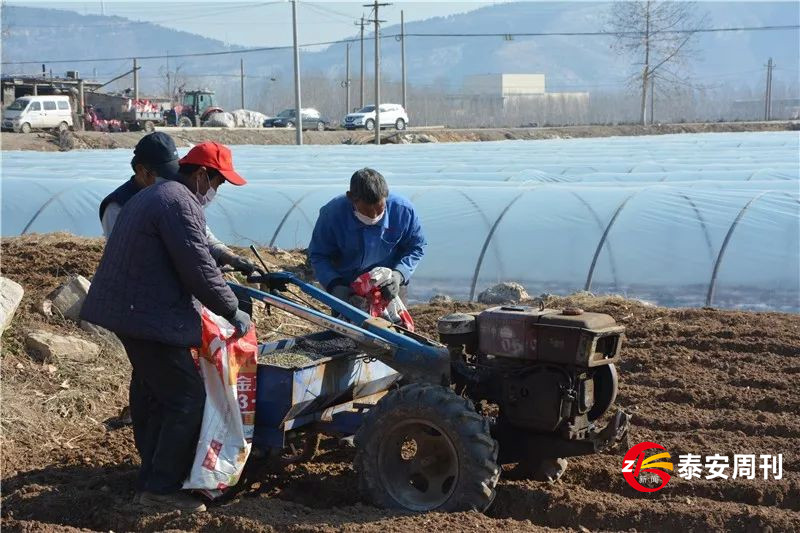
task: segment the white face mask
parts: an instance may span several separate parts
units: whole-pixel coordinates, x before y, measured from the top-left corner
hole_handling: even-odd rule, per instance
[[[370,226],[375,225],[381,221],[385,213],[385,211],[375,218],[371,218],[361,213],[356,209],[354,209],[354,213],[357,219],[364,224]]]
[[[204,207],[211,203],[215,196],[217,191],[210,185],[210,180],[207,175],[208,185],[208,191],[204,194],[199,194],[199,184],[198,189],[195,193],[196,196],[201,205]]]

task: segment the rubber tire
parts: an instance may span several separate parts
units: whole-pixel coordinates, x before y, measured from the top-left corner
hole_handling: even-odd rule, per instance
[[[452,494],[444,503],[434,508],[416,512],[436,511],[457,512],[474,510],[481,512],[489,507],[496,495],[495,487],[502,472],[497,464],[498,444],[491,436],[488,419],[478,414],[470,400],[460,397],[448,388],[427,384],[410,384],[390,392],[368,411],[355,437],[357,451],[354,463],[355,470],[359,473],[359,485],[364,498],[375,505],[384,508],[408,510],[390,494],[383,484],[380,473],[379,454],[381,439],[389,434],[392,427],[413,418],[430,420],[442,429],[457,450],[458,460],[458,478]]]
[[[325,131],[325,124],[322,122],[317,122],[316,129],[318,131]]]
[[[155,126],[153,122],[148,120],[144,122],[143,126],[143,130],[148,133],[155,131]]]
[[[286,128],[290,128],[294,127],[294,123],[290,121],[287,121],[286,126]]]
[[[395,123],[395,126],[396,130],[401,131],[406,129],[406,124],[403,118],[398,118]]]
[[[20,127],[20,132],[24,134],[27,134],[31,132],[31,127],[29,123],[23,123]]]
[[[179,127],[186,128],[193,127],[193,125],[192,121],[189,117],[185,116],[181,116],[178,120],[177,126]]]
[[[62,132],[70,130],[69,129],[69,125],[64,121],[63,121],[58,125],[57,130],[58,132]]]
[[[365,129],[368,131],[373,131],[375,126],[375,123],[373,119],[368,119],[365,123]]]

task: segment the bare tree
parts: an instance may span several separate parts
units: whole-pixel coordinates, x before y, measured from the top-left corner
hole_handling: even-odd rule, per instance
[[[696,3],[677,0],[652,0],[630,1],[617,1],[610,7],[608,23],[609,29],[617,36],[613,46],[618,53],[632,56],[641,67],[631,79],[631,84],[641,88],[640,123],[646,125],[646,113],[648,90],[652,79],[662,86],[688,85],[681,71],[698,52],[690,47],[696,31],[708,23],[708,16],[698,12]]]
[[[176,101],[180,98],[180,94],[184,89],[187,83],[187,78],[182,71],[184,66],[181,64],[170,70],[163,67],[159,67],[159,75],[162,83],[161,92],[166,98],[170,98],[172,101]]]

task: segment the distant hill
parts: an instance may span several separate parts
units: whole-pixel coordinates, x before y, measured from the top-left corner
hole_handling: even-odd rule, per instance
[[[458,89],[465,75],[492,72],[545,72],[548,90],[612,90],[620,87],[620,80],[631,72],[631,61],[617,56],[610,48],[610,39],[602,37],[534,37],[506,40],[497,37],[475,38],[408,37],[406,46],[408,83]],[[212,39],[147,23],[136,23],[121,17],[83,15],[69,11],[11,6],[2,7],[3,42],[2,61],[79,59],[83,58],[175,54],[242,49]],[[796,82],[800,55],[800,34],[796,31],[709,33],[700,36],[697,48],[702,51],[693,69],[699,80],[709,85],[761,88],[764,63],[771,56],[779,67],[775,83]],[[470,12],[406,24],[406,33],[443,33],[569,31],[600,30],[607,4],[584,2],[517,2],[487,6]],[[800,2],[705,2],[698,5],[709,13],[712,26],[754,26],[795,23],[800,19]],[[182,73],[206,85],[223,80],[234,81],[239,71],[239,55],[172,59],[170,69],[179,65]],[[291,79],[291,51],[271,51],[246,55],[247,73],[262,79],[248,82],[248,93],[264,94],[271,89],[264,81],[273,76],[288,84]],[[302,54],[303,73],[344,78],[344,44]],[[103,63],[50,64],[55,73],[77,69],[86,77],[95,72],[104,81],[131,68],[127,61]],[[400,46],[394,39],[385,39],[382,45],[383,74],[387,81],[400,79]],[[142,61],[142,89],[155,91],[165,84],[166,59]],[[351,76],[358,79],[358,43],[351,50]],[[5,73],[23,70],[36,73],[40,66],[4,67]],[[372,41],[366,50],[368,76],[372,70]],[[400,33],[397,26],[384,27],[385,34]]]
[[[548,37],[515,38],[510,42],[498,37],[474,38],[453,38],[409,37],[406,46],[408,79],[425,83],[437,81],[459,86],[464,75],[492,72],[546,73],[548,90],[591,90],[608,87],[631,72],[630,60],[618,57],[610,48],[611,39],[604,37]],[[489,6],[466,13],[406,24],[406,33],[464,33],[569,32],[601,30],[608,4],[589,2],[516,2]],[[751,71],[761,71],[770,56],[787,70],[784,79],[793,71],[795,81],[800,63],[800,31],[788,31],[715,33],[699,35],[696,48],[701,51],[693,70],[704,81],[750,85],[758,76]],[[708,12],[711,27],[731,27],[797,24],[800,19],[800,2],[698,2],[698,8]],[[337,73],[343,69],[344,45],[336,45],[310,59],[317,68]],[[385,40],[382,49],[382,65],[389,76],[400,72],[400,48],[398,43]],[[399,26],[391,26],[381,30],[388,34],[399,33]]]

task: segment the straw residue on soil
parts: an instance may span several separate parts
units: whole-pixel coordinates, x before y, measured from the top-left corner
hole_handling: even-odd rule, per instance
[[[664,445],[676,463],[679,454],[783,454],[783,479],[684,480],[675,474],[664,489],[651,495],[634,491],[621,477],[621,456],[607,454],[573,458],[562,480],[554,485],[514,478],[512,470],[501,478],[495,503],[486,515],[474,513],[412,515],[381,510],[361,504],[351,449],[338,447],[335,439],[326,439],[316,460],[281,469],[253,460],[238,493],[202,515],[138,515],[130,504],[138,461],[129,428],[115,425],[116,413],[126,402],[127,377],[124,357],[96,365],[115,369],[99,390],[95,379],[70,377],[69,389],[59,389],[64,377],[30,361],[19,339],[26,328],[43,326],[81,336],[71,324],[38,316],[29,306],[74,272],[90,277],[103,248],[101,242],[62,236],[3,240],[3,274],[24,285],[27,296],[11,328],[3,336],[3,528],[19,531],[117,530],[254,531],[419,531],[423,530],[512,531],[567,528],[572,529],[690,531],[697,530],[800,531],[800,479],[798,475],[800,394],[795,383],[800,372],[800,319],[795,315],[692,309],[662,309],[616,297],[596,298],[587,295],[547,300],[548,308],[574,304],[587,310],[607,312],[628,329],[620,369],[621,386],[617,403],[633,414],[632,443],[648,440]],[[423,334],[434,335],[436,318],[449,312],[479,310],[478,304],[455,303],[411,308],[417,327]],[[262,332],[270,338],[310,331],[300,322],[288,324],[275,311],[263,317]],[[73,391],[66,417],[48,408],[48,399],[59,390]],[[19,411],[9,419],[9,404]]]

